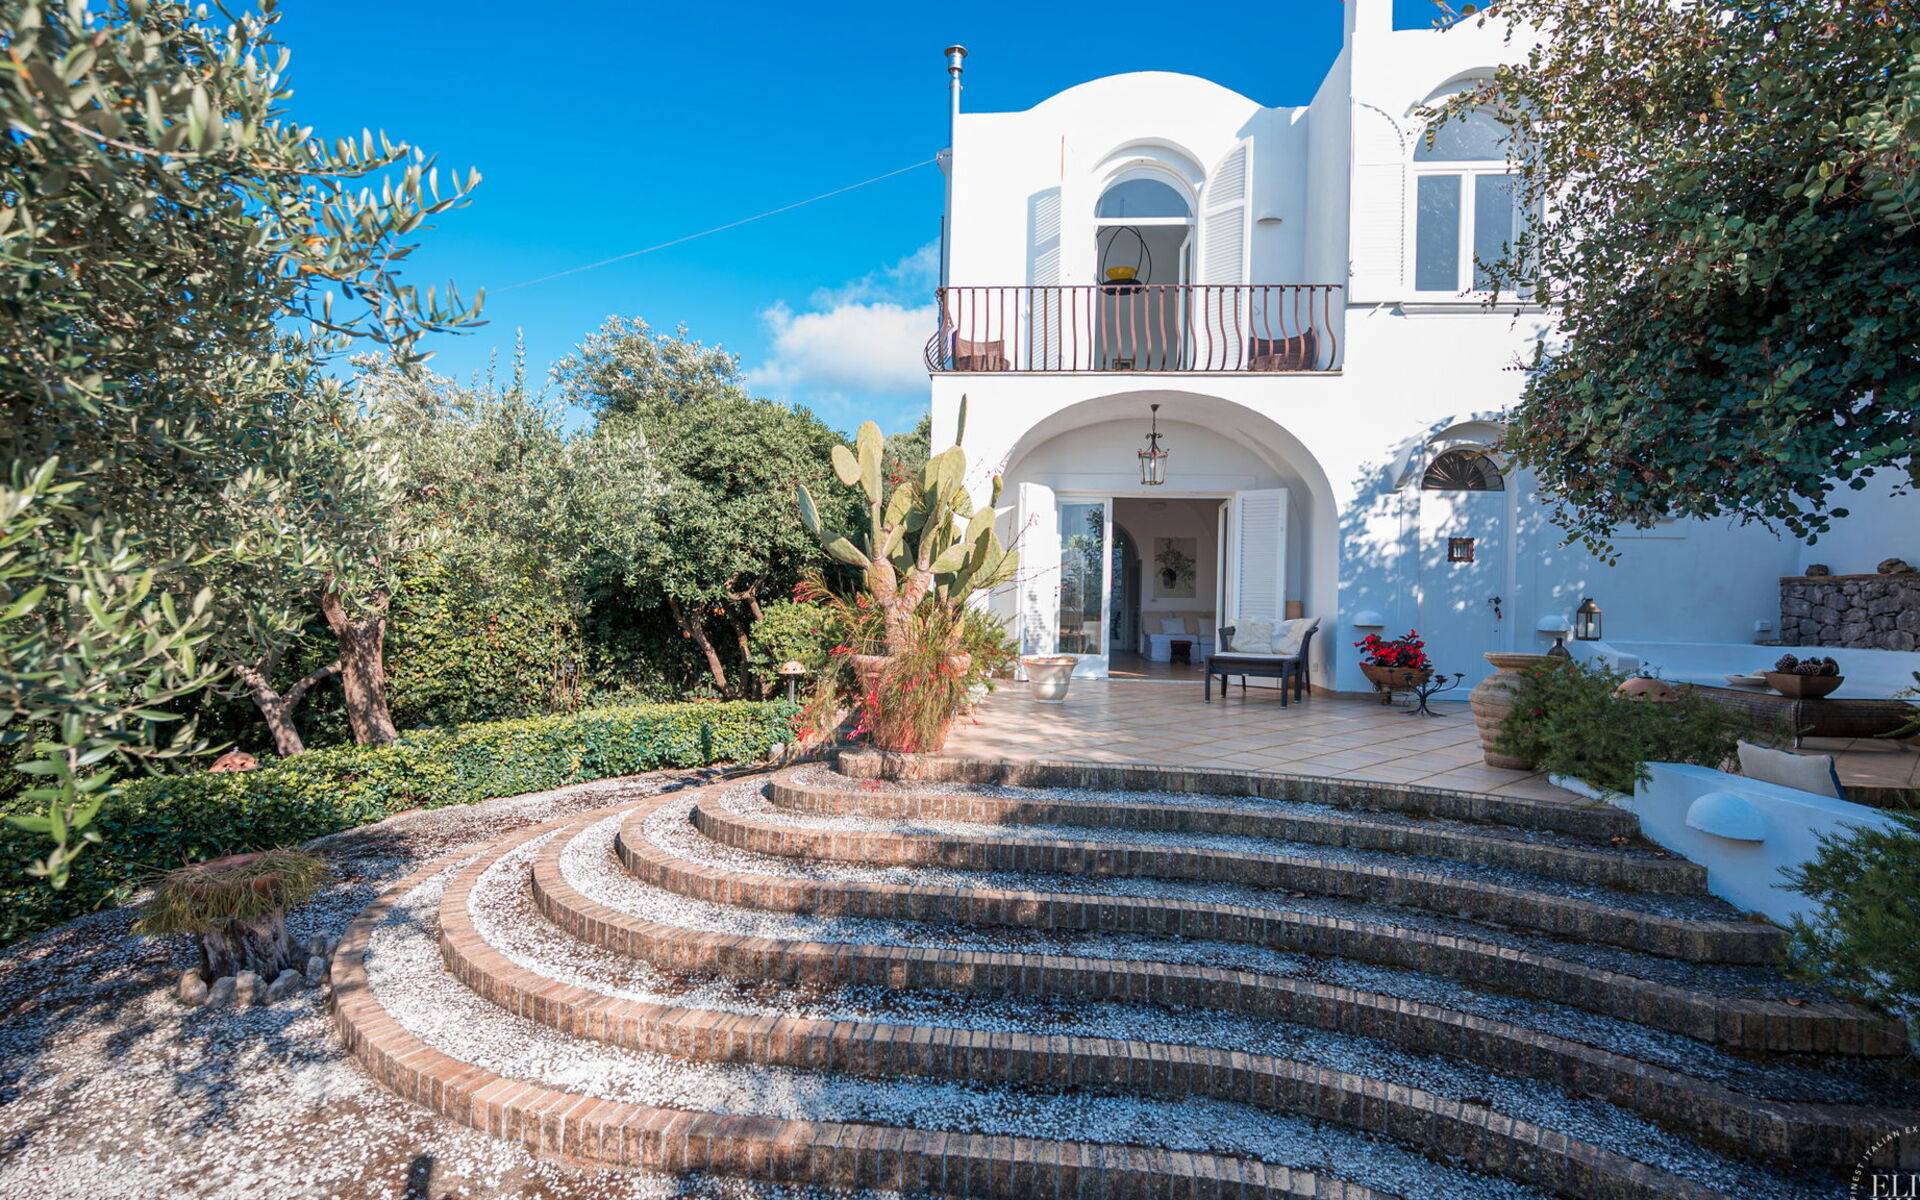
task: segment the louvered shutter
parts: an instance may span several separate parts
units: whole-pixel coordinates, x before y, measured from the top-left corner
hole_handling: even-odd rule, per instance
[[[1198,283],[1223,286],[1201,288],[1195,307],[1194,368],[1205,370],[1233,370],[1244,366],[1251,326],[1245,291],[1227,286],[1249,283],[1251,220],[1252,142],[1244,138],[1218,163],[1202,189],[1201,238]]]
[[[1234,623],[1246,618],[1279,622],[1285,617],[1285,583],[1289,493],[1284,488],[1237,492],[1233,501],[1231,547],[1233,558],[1231,569],[1229,607]]]
[[[1060,599],[1060,545],[1056,504],[1053,488],[1033,483],[1018,484],[1017,530],[1019,558],[1020,642],[1023,655],[1055,653]]]

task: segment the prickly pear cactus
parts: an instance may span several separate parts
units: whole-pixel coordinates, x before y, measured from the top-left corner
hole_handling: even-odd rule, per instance
[[[1000,477],[994,476],[990,504],[967,512],[970,499],[965,483],[968,459],[958,443],[964,433],[967,401],[962,398],[956,445],[930,458],[919,477],[901,482],[889,494],[885,492],[882,471],[884,441],[878,426],[869,420],[859,428],[854,448],[836,444],[832,452],[834,471],[841,484],[863,492],[871,523],[861,544],[847,537],[832,537],[823,529],[814,500],[803,484],[796,491],[802,521],[835,560],[863,571],[868,590],[884,614],[890,649],[897,644],[907,620],[927,598],[955,607],[1012,579],[1017,567],[1017,553],[1001,544],[994,527],[994,508],[1003,487]]]

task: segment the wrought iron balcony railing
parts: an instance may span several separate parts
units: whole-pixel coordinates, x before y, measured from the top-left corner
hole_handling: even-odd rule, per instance
[[[931,372],[1311,372],[1331,370],[1339,360],[1335,316],[1341,305],[1339,284],[1177,285],[1097,285],[954,286],[936,290],[940,326],[926,345],[926,364]]]

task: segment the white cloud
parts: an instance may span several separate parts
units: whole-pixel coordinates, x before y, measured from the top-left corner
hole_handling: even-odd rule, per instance
[[[822,289],[812,294],[806,311],[796,312],[783,301],[761,312],[772,340],[768,360],[745,373],[749,386],[783,393],[787,398],[815,404],[858,399],[867,403],[924,399],[927,387],[923,348],[934,330],[935,310],[931,302],[917,302],[930,293],[937,273],[937,243],[929,243],[905,258],[836,289]]]

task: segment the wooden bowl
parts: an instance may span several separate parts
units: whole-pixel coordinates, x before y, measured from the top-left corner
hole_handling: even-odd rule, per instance
[[[1819,698],[1829,695],[1844,683],[1844,675],[1818,676],[1800,675],[1795,673],[1770,671],[1764,674],[1768,685],[1783,695],[1797,699]]]

